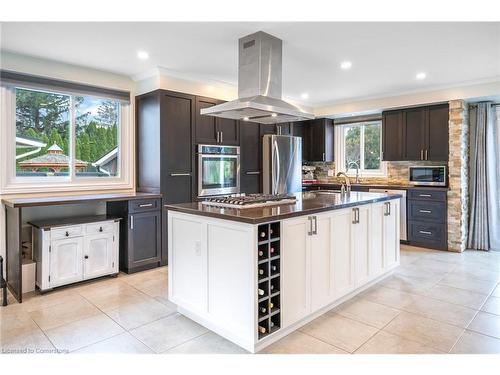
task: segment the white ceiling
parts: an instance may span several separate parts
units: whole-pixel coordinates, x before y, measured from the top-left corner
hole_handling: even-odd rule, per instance
[[[137,76],[159,66],[186,75],[237,84],[237,38],[261,30],[283,39],[283,80],[284,96],[308,105],[315,106],[350,100],[445,87],[463,83],[500,80],[500,23],[239,23],[2,23],[1,48],[8,51],[66,62],[132,76]],[[137,50],[146,50],[150,56],[149,60],[141,61],[136,56]],[[346,59],[352,62],[352,69],[343,72],[338,65]],[[427,78],[421,82],[415,79],[416,72],[426,72]],[[310,95],[307,101],[299,97],[304,91]]]

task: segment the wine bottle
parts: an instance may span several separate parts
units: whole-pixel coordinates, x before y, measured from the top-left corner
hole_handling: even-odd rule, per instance
[[[263,269],[259,269],[259,275],[263,275],[264,274],[264,270]]]
[[[271,291],[274,290],[274,285],[271,284],[270,289]]]
[[[258,290],[258,294],[261,296],[262,296],[266,293],[265,292],[264,290],[259,288]]]
[[[265,230],[264,232],[263,230],[260,234],[261,239],[262,238],[265,238],[266,236]]]
[[[258,328],[260,333],[264,334],[268,331],[267,330],[265,327],[259,326],[259,328]]]
[[[261,250],[260,249],[258,253],[259,257],[262,257],[264,254],[265,253]]]
[[[260,311],[263,315],[264,314],[267,312],[267,309],[264,307],[260,307]]]
[[[270,253],[273,254],[275,251],[274,247],[271,247],[270,249]]]
[[[269,304],[269,309],[272,310],[274,306],[274,305],[271,301]]]
[[[276,265],[272,265],[271,267],[271,271],[276,272],[277,270],[277,266]]]
[[[271,235],[273,234],[273,230],[271,228],[269,232],[270,232],[270,236]]]
[[[274,327],[275,324],[271,321],[269,324],[270,328]]]

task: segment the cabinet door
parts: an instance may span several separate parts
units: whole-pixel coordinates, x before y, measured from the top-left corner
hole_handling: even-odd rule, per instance
[[[211,107],[217,104],[217,100],[208,98],[200,97],[196,97],[196,143],[214,144],[217,143],[217,118],[212,116],[202,115],[200,114],[200,110],[202,109]]]
[[[83,279],[89,279],[111,274],[114,268],[114,248],[113,243],[114,239],[113,234],[97,234],[93,235],[86,235],[84,242],[84,270]]]
[[[382,160],[389,161],[399,161],[404,160],[403,151],[404,142],[403,141],[403,112],[399,110],[400,111],[389,111],[383,113],[382,132]]]
[[[309,151],[310,147],[308,141],[309,143],[310,138],[305,136],[305,133],[308,128],[308,121],[303,121],[299,122],[295,122],[291,123],[291,135],[301,137],[302,141],[302,157],[303,161],[307,161],[310,159],[309,155]]]
[[[291,124],[292,123],[279,123],[281,124],[276,124],[276,128],[277,134],[284,135],[292,135]]]
[[[353,226],[352,233],[355,269],[355,283],[356,287],[365,284],[370,278],[370,264],[369,241],[369,221],[370,205],[365,205],[357,208],[357,222]]]
[[[370,256],[369,261],[369,274],[373,277],[380,275],[384,269],[384,261],[385,257],[384,252],[384,224],[385,218],[384,214],[387,201],[371,204],[370,221],[369,226],[370,230],[369,253]]]
[[[310,223],[306,216],[295,219],[291,219],[283,221],[282,247],[287,250],[281,254],[282,290],[282,319],[283,327],[288,326],[298,321],[306,316],[310,313],[310,277],[309,273],[310,267],[310,260],[308,256],[310,236],[307,234],[310,230]]]
[[[128,267],[133,268],[147,265],[159,262],[161,255],[161,248],[160,221],[161,223],[160,211],[152,211],[154,212],[135,213],[129,215],[129,237],[128,252],[129,258]]]
[[[429,107],[428,111],[428,130],[426,138],[427,140],[427,148],[426,146],[427,154],[427,160],[440,161],[448,161],[449,141],[449,107],[447,103],[446,105],[434,106]]]
[[[76,237],[74,238],[62,239],[52,241],[50,251],[50,270],[49,274],[50,280],[49,285],[52,287],[58,286],[80,281],[83,279],[83,237]]]
[[[354,254],[352,250],[351,230],[353,217],[351,209],[344,209],[332,213],[332,218],[331,235],[334,240],[332,244],[333,272],[332,270],[333,277],[331,278],[335,298],[341,297],[354,289],[354,279],[353,275],[354,269]]]
[[[400,200],[389,200],[389,214],[384,217],[384,235],[385,263],[385,269],[395,267],[399,262],[400,246],[400,224],[399,222],[400,218],[399,214],[400,210]]]
[[[405,125],[404,129],[405,149],[405,160],[424,160],[426,125],[426,108],[418,107],[420,108],[415,108],[404,110],[403,115],[403,120]]]
[[[190,202],[193,195],[193,177],[194,151],[192,143],[192,139],[194,134],[194,113],[195,101],[193,96],[180,94],[169,93],[162,95],[161,102],[161,151],[161,192],[163,196],[163,202],[170,204]],[[149,152],[144,149],[144,153]],[[146,164],[143,168],[147,168]],[[152,134],[149,136],[156,136]]]
[[[310,238],[311,278],[310,288],[311,298],[311,310],[315,311],[327,305],[333,301],[333,294],[331,278],[332,278],[332,255],[331,214],[315,215],[313,223],[314,233]]]
[[[332,120],[326,119],[316,119],[307,124],[308,128],[305,133],[305,137],[310,139],[305,140],[310,144],[309,153],[309,161],[323,161],[330,162],[334,160],[334,151],[333,124]]]
[[[247,122],[242,122],[240,125],[240,137],[241,141],[240,152],[241,171],[240,182],[240,189],[242,193],[259,193],[261,190],[261,156],[262,152],[259,148],[260,142],[260,128],[258,124]]]
[[[219,143],[225,145],[233,145],[240,146],[240,122],[232,119],[216,118],[216,131],[220,132],[219,139]],[[259,127],[255,123],[254,126]]]

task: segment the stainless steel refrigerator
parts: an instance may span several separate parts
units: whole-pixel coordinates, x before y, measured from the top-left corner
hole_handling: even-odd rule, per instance
[[[302,149],[301,138],[292,136],[282,135],[263,135],[263,192],[266,194],[277,194],[302,192]]]

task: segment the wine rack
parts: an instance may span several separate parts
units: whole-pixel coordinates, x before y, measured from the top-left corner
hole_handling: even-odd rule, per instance
[[[259,225],[257,233],[258,238],[257,261],[257,275],[258,301],[257,305],[258,327],[257,326],[259,340],[265,337],[279,329],[281,325],[281,315],[280,311],[281,301],[281,286],[280,269],[281,259],[280,222],[274,222]]]

